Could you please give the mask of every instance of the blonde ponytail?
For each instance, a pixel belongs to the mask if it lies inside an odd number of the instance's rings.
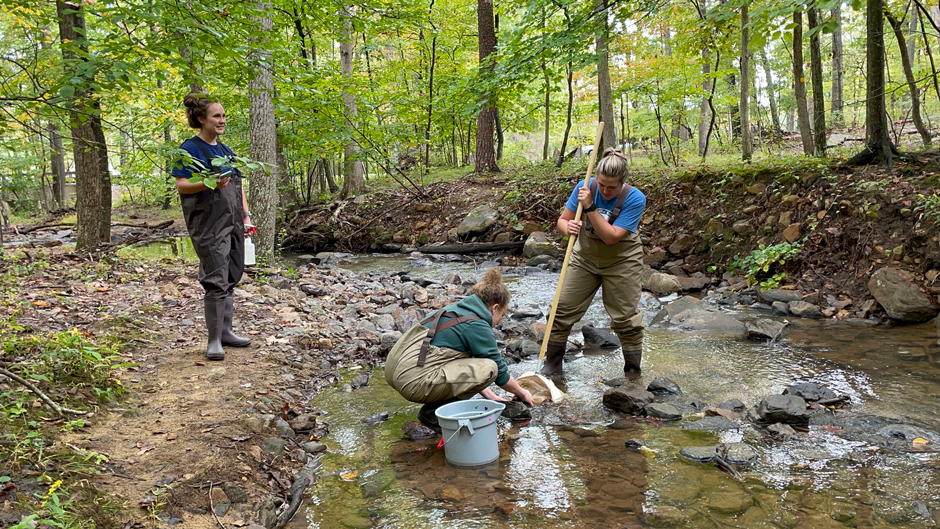
[[[604,153],[602,158],[597,166],[597,174],[606,176],[616,178],[623,184],[626,178],[629,174],[628,162],[626,156],[620,151],[614,148],[607,148]]]

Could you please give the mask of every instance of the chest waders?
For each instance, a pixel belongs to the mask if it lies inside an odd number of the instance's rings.
[[[498,373],[496,362],[485,358],[473,358],[471,353],[429,345],[435,334],[453,326],[481,319],[477,314],[463,315],[441,309],[412,327],[400,338],[388,355],[385,366],[386,381],[407,400],[418,403],[433,404],[433,408],[455,400],[465,400],[485,389],[495,381]],[[443,323],[438,323],[441,317],[452,319]],[[421,324],[431,322],[430,329]]]
[[[564,352],[572,326],[580,320],[588,309],[598,289],[603,287],[602,294],[603,303],[611,319],[611,327],[620,340],[625,362],[625,373],[639,373],[640,367],[644,324],[638,307],[641,291],[643,246],[636,232],[629,232],[619,241],[613,244],[606,244],[596,233],[587,219],[576,240],[567,275],[561,293],[546,352],[546,362],[541,374],[548,376],[562,372]],[[608,221],[612,225],[620,213],[624,202],[631,189],[629,185],[625,184]],[[592,197],[596,192],[596,181],[591,185]]]
[[[200,261],[198,280],[205,290],[204,305],[205,317],[208,334],[207,355],[208,360],[223,360],[225,355],[223,346],[244,347],[250,345],[250,340],[235,335],[232,330],[234,310],[233,290],[243,276],[244,266],[244,221],[242,199],[242,175],[237,169],[232,171],[229,184],[221,189],[207,189],[193,194],[181,194],[181,204],[187,228],[195,251]],[[203,152],[210,164],[213,157],[198,138],[192,138],[192,142]],[[233,153],[228,147],[219,142],[223,150],[231,157]]]

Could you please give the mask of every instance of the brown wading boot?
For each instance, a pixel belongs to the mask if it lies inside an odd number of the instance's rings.
[[[624,350],[623,355],[625,363],[624,366],[624,373],[628,376],[638,376],[641,372],[641,364],[642,350]]]
[[[234,301],[233,296],[229,295],[225,300],[222,334],[221,335],[221,343],[223,346],[240,347],[246,347],[250,345],[251,340],[247,338],[235,335],[232,329],[234,310]]]
[[[540,370],[540,374],[544,376],[552,376],[562,372],[563,368],[563,360],[565,352],[567,346],[567,342],[562,342],[548,341],[545,357],[545,363],[542,369]]]
[[[204,302],[205,317],[208,334],[207,357],[208,360],[224,360],[225,356],[221,341],[225,304],[225,299],[210,299],[206,298]]]

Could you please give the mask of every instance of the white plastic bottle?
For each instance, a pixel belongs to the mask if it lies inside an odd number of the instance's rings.
[[[244,238],[244,248],[245,252],[244,259],[244,265],[248,266],[252,266],[256,264],[255,251],[255,247],[252,242],[250,237]]]

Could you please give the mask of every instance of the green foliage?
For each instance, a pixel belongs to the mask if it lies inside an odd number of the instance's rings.
[[[737,255],[729,267],[727,272],[740,273],[745,277],[749,284],[754,284],[760,281],[760,286],[765,289],[779,287],[786,276],[785,272],[779,269],[786,265],[788,259],[799,254],[802,250],[800,243],[781,243],[767,247],[762,244],[741,260]]]
[[[925,194],[918,194],[913,211],[921,214],[924,220],[935,225],[940,224],[940,197],[935,193],[928,196],[923,195]]]

